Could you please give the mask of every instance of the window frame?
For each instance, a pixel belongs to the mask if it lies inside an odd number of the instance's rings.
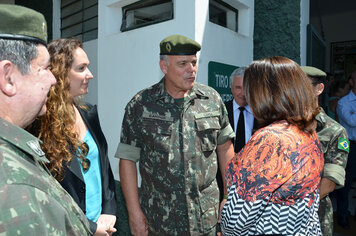
[[[238,22],[239,24],[239,9],[235,8],[227,3],[221,0],[209,0],[209,22],[211,22],[212,23],[228,29],[238,33],[239,31]],[[212,4],[212,2],[213,2],[226,8],[230,10],[235,13],[236,16],[235,19],[236,26],[235,24],[235,29],[232,29],[228,27],[227,23],[226,22],[226,26],[219,24],[215,22],[211,21],[210,14],[210,8]]]
[[[136,29],[163,22],[168,21],[174,19],[174,1],[172,0],[142,0],[122,7],[122,23],[120,29],[121,32],[124,32]],[[166,18],[156,20],[136,25],[136,24],[132,26],[128,27],[125,26],[127,14],[131,11],[133,11],[139,9],[158,5],[163,4],[167,4],[165,3],[169,3],[171,8],[171,15]]]

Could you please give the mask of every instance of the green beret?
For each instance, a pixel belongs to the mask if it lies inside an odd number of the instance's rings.
[[[301,66],[301,68],[308,76],[313,77],[326,77],[326,73],[319,69],[314,67],[308,66]]]
[[[25,7],[14,5],[4,4],[0,4],[0,38],[5,39],[24,40],[28,40],[47,45],[47,27],[46,22],[44,16],[40,13],[34,10]]]
[[[160,42],[160,55],[195,55],[201,49],[201,45],[195,41],[189,38],[182,35],[172,35],[167,37]]]
[[[326,73],[319,69],[314,67],[308,66],[301,66],[301,69],[306,73],[309,78],[311,78],[313,84],[316,83],[325,83],[326,75]]]

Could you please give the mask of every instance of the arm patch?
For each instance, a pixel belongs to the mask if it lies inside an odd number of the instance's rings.
[[[339,138],[338,141],[338,148],[339,150],[343,150],[347,152],[348,154],[349,152],[349,145],[350,147],[349,143],[350,144],[348,139],[343,138]]]

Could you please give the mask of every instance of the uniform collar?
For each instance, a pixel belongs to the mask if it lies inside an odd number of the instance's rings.
[[[20,149],[24,152],[34,157],[35,160],[42,162],[49,163],[48,159],[45,156],[45,154],[40,147],[41,141],[29,133],[25,130],[1,118],[0,119],[0,138],[15,146]]]
[[[164,83],[165,77],[163,77],[158,84],[154,85],[156,86],[155,89],[153,89],[151,96],[148,96],[152,99],[156,101],[160,100],[164,100],[165,103],[174,103],[174,98],[168,94],[167,89],[166,91]],[[205,94],[199,87],[198,83],[196,81],[194,84],[194,87],[190,90],[185,98],[186,101],[189,101],[194,99],[198,97],[206,97],[208,98]]]
[[[327,122],[326,117],[327,116],[325,112],[322,107],[319,107],[320,112],[319,113],[316,117],[315,120],[316,118],[317,124],[317,130],[319,130],[319,127],[323,127],[326,122]]]
[[[323,121],[325,121],[325,116],[326,114],[322,107],[320,107],[318,108],[320,112],[318,114],[316,117],[317,121],[319,119]]]

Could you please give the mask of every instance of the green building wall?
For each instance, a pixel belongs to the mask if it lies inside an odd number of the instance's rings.
[[[300,17],[301,13],[300,0],[255,0],[254,27],[254,60],[256,60],[271,56],[284,56],[289,58],[300,64]]]

